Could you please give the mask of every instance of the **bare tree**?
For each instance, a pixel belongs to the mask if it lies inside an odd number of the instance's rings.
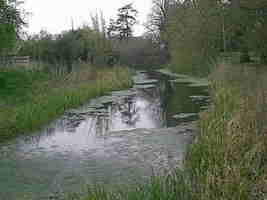
[[[153,4],[152,13],[150,14],[150,18],[148,23],[146,27],[150,33],[154,34],[159,41],[160,39],[160,34],[165,31],[169,7],[170,7],[170,2],[173,0],[153,0]]]

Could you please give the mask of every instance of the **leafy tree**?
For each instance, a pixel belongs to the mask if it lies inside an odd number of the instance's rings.
[[[19,53],[21,55],[28,55],[34,60],[38,62],[43,62],[53,64],[60,63],[67,67],[67,71],[72,71],[73,64],[76,62],[84,62],[89,63],[95,65],[105,65],[109,64],[109,58],[111,54],[112,50],[111,43],[105,38],[103,33],[96,30],[91,29],[90,27],[84,26],[84,27],[74,30],[62,32],[61,34],[55,35],[50,34],[46,31],[42,31],[38,34],[30,37],[24,41]]]
[[[216,1],[212,0],[206,0],[192,1],[189,0],[185,1],[179,1],[172,5],[168,11],[165,30],[161,33],[167,41],[169,45],[168,49],[170,53],[172,66],[175,71],[185,73],[192,73],[207,72],[209,69],[209,63],[213,61],[218,52],[219,41],[220,37],[220,28],[221,26],[219,13],[217,12],[218,8]]]
[[[244,0],[240,2],[240,8],[247,17],[247,19],[245,25],[246,29],[245,30],[245,38],[246,46],[251,50],[259,55],[261,59],[261,62],[267,64],[267,14],[266,16],[267,10],[267,2],[263,0],[257,0],[253,2],[252,2]]]
[[[116,21],[112,20],[110,22],[108,29],[108,34],[110,38],[117,38],[120,40],[127,40],[131,37],[133,36],[133,27],[137,22],[137,21],[136,17],[138,12],[137,10],[133,8],[133,4],[128,4],[118,9],[118,17]]]
[[[253,1],[247,0],[176,0],[153,0],[153,10],[150,18],[150,22],[148,28],[154,33],[154,37],[166,52],[170,54],[172,65],[176,71],[185,73],[200,72],[209,70],[209,63],[213,63],[221,51],[237,51],[241,52],[241,61],[246,62],[250,61],[250,53],[252,52],[261,57],[261,62],[267,63],[267,0],[257,0]]]
[[[0,0],[0,52],[3,52],[4,49],[11,48],[13,47],[15,43],[17,38],[19,37],[19,33],[21,29],[25,24],[24,20],[23,20],[21,11],[17,8],[18,5],[24,2],[18,2],[15,0]]]
[[[165,60],[169,61],[170,57],[168,36],[166,35],[167,31],[167,28],[168,16],[172,15],[173,9],[178,2],[174,0],[153,0],[152,3],[153,3],[152,12],[149,19],[148,23],[146,27],[147,28],[149,33],[153,36],[153,39],[157,41],[162,49],[162,54]]]
[[[266,18],[267,4],[265,0],[257,0],[253,1],[243,0],[229,0],[227,5],[224,10],[226,12],[225,17],[226,28],[225,32],[227,36],[226,43],[228,50],[233,51],[241,51],[241,62],[247,62],[251,61],[249,54],[249,51],[259,54],[263,58],[266,51],[266,37],[263,35],[267,34],[266,29]],[[264,62],[265,58],[261,60]]]

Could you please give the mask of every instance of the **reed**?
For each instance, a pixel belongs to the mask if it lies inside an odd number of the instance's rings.
[[[266,70],[261,66],[233,65],[229,64],[220,64],[217,69],[211,76],[213,82],[211,91],[214,103],[209,112],[203,113],[201,119],[201,133],[194,144],[192,145],[187,157],[186,165],[194,187],[194,199],[206,200],[209,199],[219,199],[223,200],[230,199],[240,199],[244,200],[255,199],[266,199],[267,184],[267,162],[266,158],[267,154],[267,114],[266,110],[267,102],[267,87]]]

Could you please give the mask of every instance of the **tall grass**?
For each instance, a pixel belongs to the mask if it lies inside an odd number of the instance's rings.
[[[105,187],[99,186],[91,187],[89,188],[87,197],[83,198],[84,197],[77,197],[73,199],[92,200],[175,200],[179,199],[184,200],[192,200],[192,194],[190,182],[188,181],[188,177],[186,177],[184,171],[177,170],[166,176],[155,176],[151,178],[148,182],[141,184],[135,187],[125,186],[116,189],[112,189]]]
[[[242,200],[257,199],[266,199],[267,191],[267,109],[267,85],[266,70],[259,66],[255,66],[220,64],[216,72],[212,74],[212,93],[214,105],[209,112],[203,114],[201,120],[201,134],[191,148],[187,157],[187,168],[191,176],[194,187],[194,199],[206,200],[209,199],[238,199]]]
[[[267,75],[267,71],[260,66],[235,65],[227,64],[220,64],[211,76],[211,93],[213,100],[213,104],[207,112],[201,114],[200,127],[200,133],[190,147],[185,160],[185,170],[178,170],[166,176],[154,177],[149,182],[139,186],[114,190],[102,187],[90,187],[87,198],[80,198],[87,200],[182,200],[258,200],[267,198]]]
[[[2,79],[3,83],[0,92],[2,97],[1,101],[0,120],[0,141],[16,136],[18,134],[34,131],[55,118],[59,115],[64,113],[65,110],[71,108],[81,105],[91,98],[104,94],[106,92],[113,90],[117,90],[131,86],[131,76],[130,72],[127,68],[117,67],[110,69],[96,69],[89,67],[85,68],[85,69],[63,76],[58,79],[50,78],[41,72],[17,70],[18,69],[7,70],[1,71]]]

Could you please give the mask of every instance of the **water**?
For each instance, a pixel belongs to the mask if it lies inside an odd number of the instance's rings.
[[[153,172],[160,173],[166,170],[180,165],[187,145],[191,141],[194,134],[194,126],[182,123],[196,120],[199,116],[193,115],[182,117],[187,113],[198,113],[208,105],[207,88],[195,87],[189,87],[185,84],[172,83],[158,76],[153,75],[140,74],[143,79],[152,78],[160,79],[160,82],[150,87],[139,86],[128,91],[122,92],[116,92],[107,97],[93,100],[79,109],[70,111],[38,132],[27,136],[22,136],[8,142],[0,147],[0,200],[46,199],[53,193],[69,193],[86,191],[86,184],[107,184],[118,185],[126,183],[131,184],[137,183],[150,176]]]

